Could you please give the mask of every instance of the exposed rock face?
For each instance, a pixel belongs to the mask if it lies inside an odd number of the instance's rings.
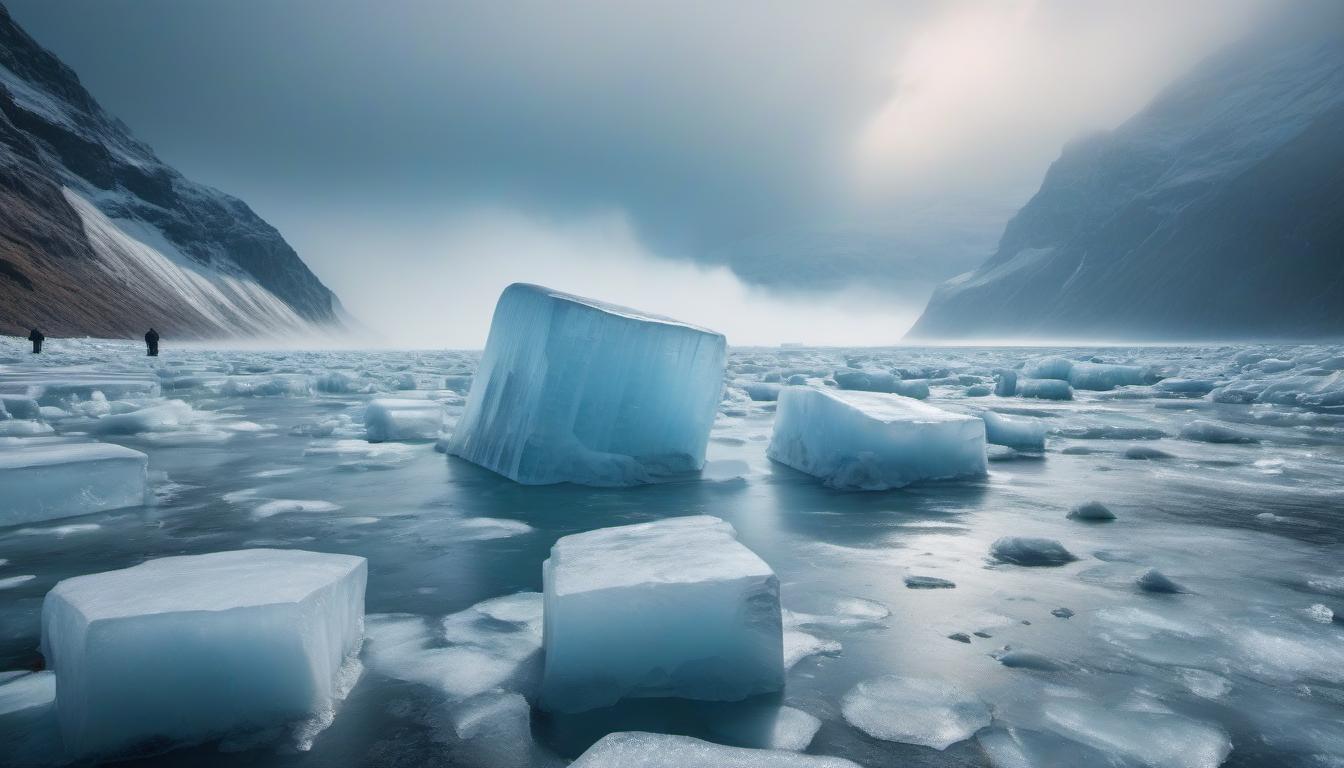
[[[1223,52],[1162,93],[1148,107],[1114,131],[1070,144],[1049,170],[1038,193],[1007,225],[996,253],[977,270],[946,282],[937,290],[909,338],[1166,339],[1306,338],[1344,335],[1344,31],[1344,11],[1311,33],[1286,22]]]
[[[30,38],[0,5],[0,333],[23,335],[34,324],[50,335],[138,336],[152,325],[171,338],[258,335],[301,332],[340,324],[340,304],[277,232],[238,199],[188,180],[165,164],[97,104],[70,69]]]

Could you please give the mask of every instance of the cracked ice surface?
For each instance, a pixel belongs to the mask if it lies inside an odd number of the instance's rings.
[[[94,512],[73,484],[18,482],[76,505],[70,517],[0,524],[0,671],[0,722],[0,743],[41,755],[53,734],[52,673],[40,673],[41,601],[60,579],[131,567],[147,559],[252,548],[299,549],[365,557],[369,568],[364,673],[331,717],[181,749],[157,760],[223,766],[292,766],[300,749],[322,764],[562,765],[610,733],[659,732],[755,751],[699,754],[779,765],[788,748],[865,765],[1249,765],[1324,766],[1344,762],[1339,691],[1344,684],[1344,532],[1344,347],[1283,345],[1061,349],[730,349],[706,449],[707,480],[688,478],[633,489],[519,485],[435,449],[434,438],[368,443],[366,409],[373,399],[410,400],[441,412],[445,436],[461,418],[480,355],[474,352],[228,350],[165,344],[160,358],[147,359],[138,343],[53,339],[38,357],[17,340],[0,338],[0,457],[36,456],[84,444],[144,455],[144,494]],[[724,519],[779,578],[786,685],[779,695],[727,703],[641,698],[578,714],[547,713],[535,707],[541,669],[541,563],[559,538],[597,529],[703,514]],[[782,392],[803,386],[836,390],[857,371],[888,390],[924,396],[920,404],[994,422],[989,438],[1019,446],[974,480],[921,482],[883,493],[841,492],[766,456]],[[988,708],[994,720],[983,727],[940,704],[926,728],[905,727],[908,736],[943,734],[946,750],[869,734],[861,710],[904,714],[911,699],[889,692],[844,703],[863,683],[888,677],[938,681]],[[992,394],[1004,371],[1072,391],[1072,401]],[[1153,591],[1152,570],[1180,588]],[[1097,523],[1095,503],[1116,517]]]

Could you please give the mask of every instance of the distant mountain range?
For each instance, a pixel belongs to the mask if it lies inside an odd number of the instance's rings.
[[[1327,19],[1283,19],[1211,59],[1159,95],[1149,106],[1115,130],[1071,143],[1048,171],[1039,191],[1006,226],[996,252],[981,267],[941,284],[907,338],[916,340],[987,339],[1207,339],[1344,337],[1344,4],[1335,4]]]
[[[184,178],[99,106],[68,67],[29,37],[0,5],[0,333],[22,335],[35,325],[51,336],[137,337],[152,325],[166,338],[211,338],[305,333],[342,326],[344,314],[338,301],[275,230],[238,199]]]

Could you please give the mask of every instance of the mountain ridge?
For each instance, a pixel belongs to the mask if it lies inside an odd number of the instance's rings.
[[[159,158],[120,121],[103,110],[70,68],[26,34],[0,4],[0,333],[22,334],[35,325],[51,335],[136,336],[152,325],[171,338],[209,338],[306,333],[341,328],[344,313],[338,300],[309,269],[279,233],[239,199],[188,179]]]
[[[1109,338],[1139,340],[1344,337],[1344,133],[1344,35],[1328,26],[1309,40],[1278,28],[1228,48],[1164,90],[1144,109],[1115,129],[1070,142],[1047,172],[1038,192],[1008,223],[995,253],[981,267],[942,284],[907,337],[912,340]]]

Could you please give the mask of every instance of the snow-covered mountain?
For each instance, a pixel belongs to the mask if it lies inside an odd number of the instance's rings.
[[[50,335],[137,336],[152,325],[169,338],[285,335],[339,327],[344,316],[339,303],[276,231],[238,199],[184,178],[99,106],[68,67],[29,37],[0,5],[0,333],[23,334],[34,324]]]
[[[1169,339],[1344,336],[1344,13],[1337,3],[1324,19],[1284,19],[1214,57],[1158,96],[1149,106],[1115,130],[1071,143],[1049,170],[1039,191],[1007,225],[995,254],[979,268],[940,285],[908,338],[928,340],[970,338],[1090,338]]]

